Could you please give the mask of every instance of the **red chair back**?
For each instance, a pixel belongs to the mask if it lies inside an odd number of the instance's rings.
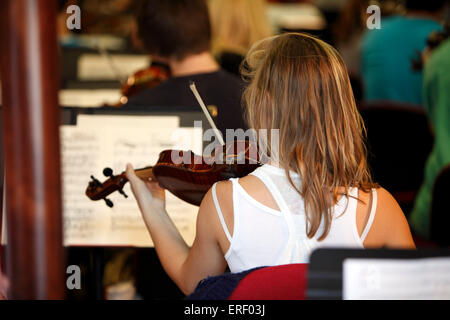
[[[305,300],[307,264],[290,264],[285,265],[261,268],[252,272],[243,278],[229,297],[229,300]]]

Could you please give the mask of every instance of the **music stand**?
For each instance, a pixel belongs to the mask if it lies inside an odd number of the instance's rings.
[[[335,249],[318,249],[311,254],[307,278],[307,290],[306,295],[307,299],[316,300],[343,300],[343,264],[345,260],[350,258],[357,259],[392,259],[396,260],[432,258],[437,257],[450,257],[450,249],[429,249],[407,250],[373,249],[343,249],[337,248]]]

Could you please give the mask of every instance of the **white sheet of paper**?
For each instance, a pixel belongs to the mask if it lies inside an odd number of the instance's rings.
[[[127,162],[132,163],[135,168],[144,167],[156,163],[160,152],[165,149],[171,149],[176,146],[185,149],[191,149],[197,153],[201,152],[201,144],[202,132],[201,128],[171,128],[165,129],[149,127],[122,128],[118,129],[112,126],[90,127],[61,126],[64,209],[64,245],[92,245],[149,247],[153,244],[132,194],[128,183],[124,189],[129,198],[125,199],[121,194],[115,193],[107,197],[114,202],[114,207],[109,209],[103,201],[92,201],[84,194],[92,173],[100,181],[107,180],[102,174],[103,168],[108,167],[112,168],[115,175],[124,171]],[[195,236],[195,224],[198,207],[190,205],[167,192],[167,210],[186,242],[191,245]]]
[[[179,127],[180,119],[178,116],[146,116],[142,115],[136,116],[110,115],[81,115],[83,114],[77,116],[77,127],[93,128],[106,126],[125,127],[133,127],[131,128],[140,127],[147,127],[169,129],[174,129]]]
[[[101,107],[106,104],[110,105],[118,103],[121,97],[121,93],[120,90],[114,89],[65,89],[59,91],[59,102],[60,106],[75,107],[81,107],[90,108]]]
[[[115,54],[110,54],[109,56],[97,54],[82,54],[78,61],[78,80],[117,80],[118,78],[123,78],[149,66],[151,60],[149,56],[145,55]]]
[[[414,259],[409,260],[405,259],[346,259],[343,264],[343,299],[348,300],[421,300],[450,299],[450,257]]]
[[[267,16],[274,30],[277,30],[282,28],[301,29],[318,30],[323,29],[326,25],[326,21],[320,10],[314,5],[307,3],[290,4],[284,3],[270,3],[267,8]]]

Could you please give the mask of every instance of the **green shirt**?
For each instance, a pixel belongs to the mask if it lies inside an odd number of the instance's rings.
[[[438,174],[445,166],[450,164],[450,38],[443,42],[431,55],[425,66],[424,72],[423,93],[424,103],[432,126],[435,133],[435,142],[431,153],[426,163],[425,170],[424,181],[416,199],[414,207],[409,220],[412,227],[418,235],[426,238],[430,238],[430,214],[432,193],[434,182]]]

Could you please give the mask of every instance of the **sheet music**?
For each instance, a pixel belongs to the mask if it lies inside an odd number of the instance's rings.
[[[160,128],[151,126],[122,127],[118,129],[114,126],[65,126],[61,127],[64,207],[64,245],[154,246],[152,242],[130,189],[129,184],[125,185],[124,192],[130,197],[126,199],[117,192],[107,197],[115,203],[113,208],[107,207],[104,201],[92,201],[85,196],[85,191],[92,174],[101,181],[106,180],[101,171],[106,167],[112,168],[115,174],[123,172],[128,161],[136,168],[143,167],[155,164],[160,152],[165,149],[190,149],[197,153],[201,153],[201,144],[202,130],[198,128]],[[195,224],[198,207],[187,204],[167,192],[167,210],[186,242],[191,245],[195,236]]]
[[[91,108],[100,107],[106,104],[111,105],[117,104],[122,96],[120,90],[116,89],[65,89],[59,91],[59,102],[60,106],[73,107],[80,107]]]
[[[175,129],[179,127],[180,119],[178,116],[147,116],[143,115],[135,116],[113,115],[85,115],[81,114],[77,116],[77,127],[85,127],[89,128],[101,126],[130,127],[146,127],[151,126],[155,128]]]
[[[60,131],[62,163],[61,172],[63,187],[63,228],[65,239],[65,245],[71,239],[78,239],[81,243],[85,239],[94,238],[98,229],[101,229],[96,227],[101,221],[100,216],[96,211],[96,206],[88,202],[84,194],[83,187],[91,173],[92,169],[101,166],[99,154],[103,152],[104,147],[98,134],[92,130],[80,130],[73,126],[63,126]]]
[[[343,298],[349,300],[419,300],[450,299],[450,257],[438,257],[440,258],[408,259],[401,260],[381,259],[346,259],[343,264]]]

